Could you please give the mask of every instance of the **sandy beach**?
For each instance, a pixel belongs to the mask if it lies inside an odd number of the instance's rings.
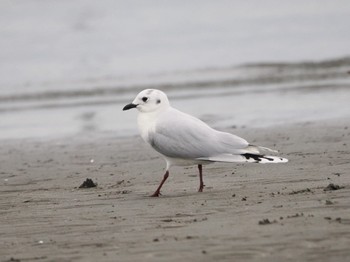
[[[312,0],[282,1],[273,0],[257,1],[118,1],[113,0],[95,1],[76,0],[72,1],[13,0],[0,3],[0,262],[168,261],[299,261],[350,261],[350,33],[350,2],[340,0],[316,1]],[[280,156],[291,160],[285,164],[214,164],[203,166],[205,190],[198,194],[199,181],[197,167],[173,167],[159,198],[148,197],[157,189],[165,171],[165,161],[137,135],[136,110],[122,111],[123,107],[131,102],[140,91],[149,88],[165,91],[173,107],[201,119],[215,129],[231,132],[255,144],[278,150]],[[89,178],[96,187],[79,188]]]
[[[119,138],[108,132],[55,139],[17,139],[1,141],[0,156],[0,257],[1,261],[222,261],[349,261],[350,257],[350,149],[350,123],[347,118],[333,121],[309,122],[271,128],[251,129],[247,127],[226,130],[244,137],[251,142],[278,149],[281,155],[289,158],[290,163],[275,165],[243,164],[213,164],[204,167],[205,192],[197,194],[198,180],[196,168],[174,168],[159,198],[148,197],[155,189],[163,176],[164,164],[162,158],[145,144],[139,137]],[[98,183],[97,187],[83,189],[78,188],[87,177]],[[324,191],[329,184],[333,184],[332,190]]]

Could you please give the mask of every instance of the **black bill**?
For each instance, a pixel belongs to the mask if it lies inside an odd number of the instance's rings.
[[[127,104],[123,109],[123,111],[128,110],[134,108],[138,107],[137,106],[137,104],[129,103],[131,104]]]

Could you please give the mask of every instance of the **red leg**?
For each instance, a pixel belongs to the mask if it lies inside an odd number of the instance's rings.
[[[202,169],[202,165],[198,165],[199,174],[200,184],[198,191],[199,192],[203,192],[203,190],[204,186],[205,186],[203,182]]]
[[[150,196],[153,197],[159,197],[160,194],[161,196],[160,191],[164,183],[168,177],[169,175],[169,171],[167,170],[159,186],[155,192]]]

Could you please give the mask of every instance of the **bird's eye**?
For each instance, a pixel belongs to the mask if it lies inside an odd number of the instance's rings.
[[[145,102],[149,99],[147,97],[143,97],[142,100],[144,102]]]

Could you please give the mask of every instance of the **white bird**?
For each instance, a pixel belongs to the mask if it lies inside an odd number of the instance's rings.
[[[138,125],[141,136],[144,141],[148,143],[165,158],[166,164],[166,171],[162,180],[158,188],[151,196],[158,197],[162,187],[169,175],[170,166],[179,166],[198,165],[200,183],[198,192],[202,192],[204,187],[202,172],[202,165],[214,162],[242,162],[265,163],[284,163],[289,161],[285,158],[274,156],[267,156],[262,154],[261,151],[278,152],[268,148],[249,144],[246,140],[235,135],[228,133],[215,130],[202,121],[192,116],[182,112],[170,106],[169,100],[164,92],[154,89],[147,89],[140,92],[136,97],[133,102],[125,106],[122,110],[128,110],[133,108],[137,108],[139,112],[138,117]]]

